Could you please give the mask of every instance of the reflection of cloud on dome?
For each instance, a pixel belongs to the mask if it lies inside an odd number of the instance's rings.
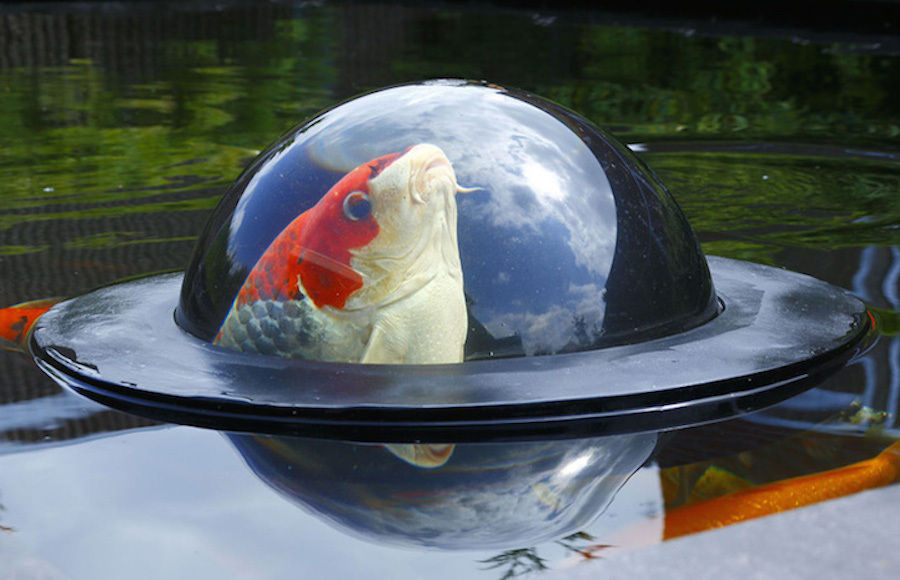
[[[241,248],[239,240],[243,239],[245,235],[242,230],[249,207],[254,201],[254,196],[242,196],[238,201],[233,211],[227,241],[227,251],[234,259]],[[272,173],[278,170],[279,166],[278,160],[283,154],[283,149],[274,153],[269,163],[262,163],[251,177],[247,188],[251,190],[261,183],[273,181]],[[232,273],[238,273],[240,260],[234,260],[232,266]],[[278,175],[278,181],[284,181],[284,175]],[[249,209],[250,215],[254,214],[253,210]],[[255,220],[246,220],[251,222]]]
[[[453,163],[461,185],[483,187],[489,194],[480,203],[466,204],[474,213],[461,217],[461,221],[484,219],[493,227],[545,231],[547,227],[565,229],[564,239],[575,256],[576,264],[604,277],[609,273],[616,241],[615,206],[610,186],[604,170],[586,144],[564,123],[530,104],[478,86],[459,85],[457,91],[446,91],[446,82],[439,87],[431,85],[383,91],[370,97],[364,108],[357,109],[352,102],[344,105],[341,115],[333,115],[310,128],[312,142],[307,151],[319,166],[335,171],[343,171],[389,150],[405,147],[416,141],[433,143],[442,148]],[[384,107],[373,106],[372,99],[384,99]],[[429,99],[436,89],[441,91],[441,99]],[[410,110],[407,115],[397,115],[398,110]],[[472,116],[477,122],[466,122],[466,116]],[[371,149],[376,144],[385,151]]]
[[[554,304],[548,311],[537,314],[529,312],[519,313],[506,312],[489,321],[485,325],[492,334],[499,337],[515,334],[520,335],[526,353],[530,355],[537,353],[555,352],[568,342],[571,335],[572,319],[572,311]]]
[[[538,163],[529,163],[524,166],[522,172],[525,179],[529,185],[542,194],[541,200],[553,201],[555,202],[564,201],[566,196],[561,181],[565,176],[558,175],[550,171],[544,166]]]
[[[457,171],[465,182],[485,187],[490,193],[490,201],[477,207],[478,211],[465,219],[485,219],[492,227],[543,231],[547,229],[565,229],[565,240],[576,259],[576,264],[605,277],[611,265],[616,237],[615,209],[610,187],[604,171],[591,151],[562,123],[546,114],[526,121],[512,114],[531,105],[515,101],[512,105],[490,112],[489,116],[494,122],[477,137],[478,148],[474,150],[461,149],[456,160]]]
[[[589,345],[601,329],[605,311],[604,290],[593,284],[576,285],[572,284],[564,300],[542,312],[505,312],[494,317],[485,322],[485,326],[494,336],[501,337],[515,334],[521,337],[525,352],[529,355],[554,353],[571,350],[580,350]]]
[[[238,233],[240,231],[247,213],[247,207],[253,196],[245,196],[238,200],[238,202],[233,212],[231,222],[231,226],[228,233],[227,247],[232,250],[236,245],[236,240],[239,239]],[[251,184],[263,180],[271,170],[270,167],[274,166],[274,162],[273,164],[261,168],[251,181]]]

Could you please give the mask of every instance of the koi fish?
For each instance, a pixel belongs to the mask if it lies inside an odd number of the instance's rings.
[[[61,298],[51,298],[26,302],[0,309],[0,346],[8,350],[13,350],[23,352],[27,350],[26,346],[30,332],[38,318],[53,306],[62,300]]]
[[[456,193],[473,190],[458,186],[453,168],[441,148],[421,143],[401,152],[383,156],[359,166],[338,181],[316,205],[293,220],[274,240],[253,267],[213,341],[216,345],[241,351],[325,361],[410,364],[462,362],[467,327],[467,318],[458,246]]]
[[[740,490],[724,496],[694,504],[685,505],[666,512],[663,539],[670,539],[788,510],[886,485],[900,481],[900,441],[896,441],[874,458],[832,470],[788,479],[770,484]]]
[[[821,502],[900,482],[900,439],[873,458],[830,470],[782,480],[767,484],[738,490],[722,496],[665,510],[662,531],[655,522],[645,521],[626,527],[600,542],[585,547],[569,562],[605,557],[623,550],[630,550],[695,533],[703,532]]]

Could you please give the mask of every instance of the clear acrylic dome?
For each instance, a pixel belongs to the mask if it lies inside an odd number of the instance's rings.
[[[347,101],[294,128],[261,154],[229,189],[207,225],[184,279],[176,321],[191,334],[227,347],[289,357],[349,362],[438,363],[581,351],[635,343],[696,328],[716,315],[718,304],[705,257],[685,217],[655,175],[622,144],[575,113],[530,94],[493,85],[459,81],[437,81],[385,89]]]
[[[801,274],[721,257],[705,258],[687,221],[667,191],[630,150],[574,113],[526,93],[479,83],[440,81],[385,89],[341,104],[289,132],[252,163],[229,190],[207,224],[187,272],[122,282],[57,304],[36,322],[29,345],[39,366],[58,381],[101,403],[159,420],[229,431],[408,445],[546,439],[647,432],[718,420],[770,406],[815,384],[865,348],[872,327],[864,304],[847,292]]]

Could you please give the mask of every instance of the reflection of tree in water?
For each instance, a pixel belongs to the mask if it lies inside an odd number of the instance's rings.
[[[478,562],[487,565],[486,569],[506,568],[500,580],[507,580],[530,573],[542,571],[547,569],[546,560],[538,555],[536,547],[507,550],[491,558]],[[577,532],[553,542],[568,551],[578,554],[586,558],[593,558],[593,554],[584,548],[588,545],[596,546],[594,537],[584,532]]]
[[[538,556],[535,548],[519,548],[505,551],[498,555],[478,562],[488,565],[486,569],[493,569],[507,567],[505,573],[501,576],[501,580],[507,580],[532,572],[545,570],[547,568],[544,559]]]
[[[597,548],[609,547],[605,545],[596,544],[596,538],[585,532],[577,532],[554,542],[567,550],[589,559],[595,557],[593,553]],[[578,543],[584,543],[581,545]],[[588,547],[591,549],[586,549]]]
[[[0,532],[14,532],[15,530],[14,528],[4,525],[0,522]],[[5,506],[1,503],[0,504],[0,512],[2,512],[6,510]]]

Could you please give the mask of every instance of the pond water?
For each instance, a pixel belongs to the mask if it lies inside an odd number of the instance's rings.
[[[583,440],[458,446],[445,470],[412,467],[382,446],[238,436],[151,421],[107,409],[59,388],[20,353],[0,351],[0,578],[281,578],[309,576],[391,578],[505,578],[543,569],[563,569],[620,547],[661,541],[666,512],[736,490],[824,471],[872,458],[900,437],[900,104],[893,94],[900,78],[898,38],[879,25],[847,30],[826,19],[810,29],[784,22],[574,12],[327,2],[323,3],[155,7],[143,3],[47,8],[0,7],[0,306],[51,296],[70,296],[130,277],[184,269],[210,211],[247,162],[280,134],[319,110],[373,88],[436,77],[483,79],[531,91],[577,111],[628,143],[670,188],[709,253],[801,271],[849,290],[868,303],[879,336],[866,353],[817,387],[778,406],[727,422],[657,434]]]

